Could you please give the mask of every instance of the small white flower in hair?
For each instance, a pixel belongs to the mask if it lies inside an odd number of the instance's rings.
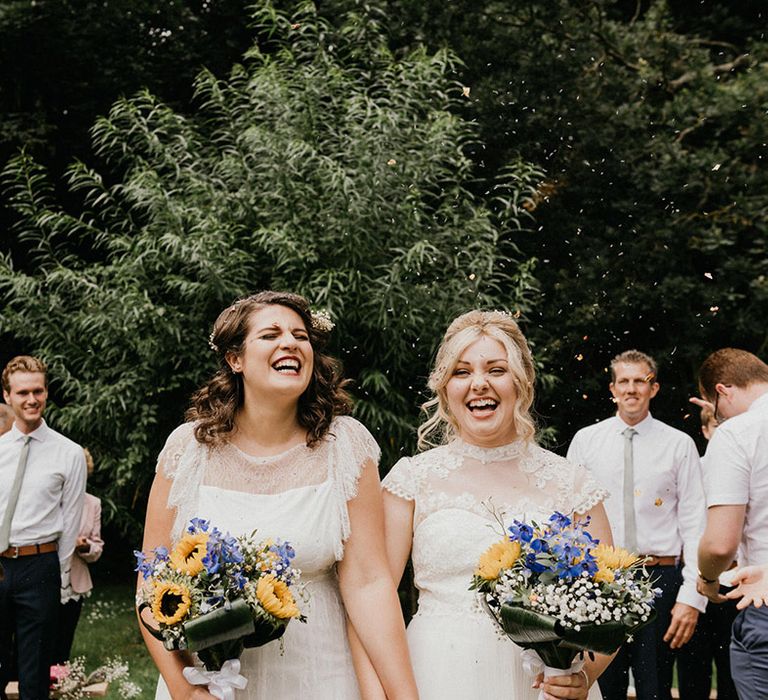
[[[214,332],[210,332],[212,333],[209,335],[208,344],[212,351],[217,352],[218,352],[219,348],[218,347],[215,343],[213,339],[214,339]]]
[[[311,324],[314,329],[326,333],[331,332],[335,326],[328,311],[323,309],[323,310],[311,311]]]

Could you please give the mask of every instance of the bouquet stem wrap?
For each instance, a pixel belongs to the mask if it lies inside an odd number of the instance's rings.
[[[585,664],[583,658],[577,658],[572,661],[569,667],[563,668],[559,666],[555,667],[547,665],[537,652],[532,649],[525,649],[521,655],[524,670],[535,678],[538,674],[543,673],[545,679],[550,677],[574,674],[579,673]],[[538,700],[544,700],[544,691],[542,690],[539,694]]]
[[[240,659],[229,659],[221,664],[219,670],[205,670],[198,667],[185,667],[182,672],[186,680],[193,685],[206,685],[210,694],[221,700],[235,700],[235,689],[243,690],[247,684],[247,679],[240,674]]]

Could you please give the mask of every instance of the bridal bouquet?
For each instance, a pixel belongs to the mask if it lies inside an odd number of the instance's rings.
[[[556,512],[543,524],[514,521],[501,541],[494,544],[481,556],[470,587],[477,590],[481,604],[510,639],[527,650],[524,654],[524,662],[530,671],[537,673],[543,670],[546,676],[578,672],[583,664],[583,652],[614,653],[638,628],[654,619],[653,601],[661,592],[653,586],[641,559],[623,549],[601,544],[587,532],[588,521],[582,524]]]
[[[186,532],[172,551],[160,546],[152,552],[152,557],[136,550],[137,570],[143,575],[143,583],[137,595],[137,604],[143,625],[170,650],[193,650],[206,668],[205,672],[189,667],[183,672],[191,683],[209,685],[209,692],[219,697],[232,697],[232,687],[244,688],[246,681],[239,673],[239,657],[245,647],[260,646],[281,637],[291,619],[304,621],[292,591],[299,581],[300,572],[290,564],[296,553],[288,543],[276,543],[271,540],[257,541],[254,534],[237,537],[222,533],[205,520],[197,518],[191,520]],[[140,614],[148,608],[158,628],[148,625]]]

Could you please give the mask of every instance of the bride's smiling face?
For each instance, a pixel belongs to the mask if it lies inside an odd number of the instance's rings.
[[[461,354],[445,387],[448,408],[457,425],[459,436],[468,443],[486,447],[494,447],[510,443],[516,438],[514,417],[517,394],[513,375],[510,367],[506,348],[500,341],[487,336],[483,336],[467,346]]]
[[[270,304],[252,313],[248,320],[249,331],[244,341],[242,352],[238,354],[228,353],[227,360],[232,370],[242,374],[246,396],[276,398],[281,397],[297,401],[308,387],[312,377],[314,361],[314,354],[307,329],[301,317],[293,309],[275,304]]]

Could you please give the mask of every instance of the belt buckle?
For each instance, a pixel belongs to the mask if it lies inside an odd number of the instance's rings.
[[[14,546],[16,547],[13,547],[14,551],[14,553],[12,557],[10,558],[16,559],[20,558],[19,557],[20,548],[18,546]]]

